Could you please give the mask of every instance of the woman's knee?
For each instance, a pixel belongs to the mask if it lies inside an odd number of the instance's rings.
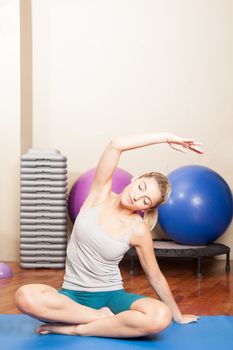
[[[32,289],[32,285],[25,285],[18,288],[15,294],[15,303],[17,307],[20,311],[25,312],[29,311],[31,309],[33,296]]]
[[[158,333],[162,331],[168,327],[172,321],[172,313],[170,309],[166,304],[162,303],[161,303],[158,308],[154,309],[152,312],[148,313],[147,317],[148,323],[149,333]]]
[[[15,303],[19,310],[25,313],[34,313],[39,309],[40,309],[44,306],[42,305],[41,304],[41,300],[40,296],[47,290],[51,288],[52,291],[53,289],[54,288],[48,286],[42,285],[31,284],[22,286],[16,291],[15,296]]]
[[[172,320],[172,314],[170,309],[167,305],[160,301],[150,298],[140,300],[137,304],[136,302],[133,308],[135,310],[140,311],[145,315],[144,330],[145,334],[151,334],[158,333],[162,331],[169,326]]]

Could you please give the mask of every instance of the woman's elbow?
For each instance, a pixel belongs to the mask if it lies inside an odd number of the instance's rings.
[[[113,138],[109,143],[108,147],[109,147],[115,150],[119,151],[123,151],[124,149],[123,145],[121,141],[121,138],[119,137],[115,137],[117,138]]]

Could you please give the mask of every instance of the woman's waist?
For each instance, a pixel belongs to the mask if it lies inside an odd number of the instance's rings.
[[[85,280],[80,280],[71,276],[66,276],[65,275],[64,280],[62,287],[64,289],[81,292],[91,292],[89,293],[96,292],[105,292],[114,291],[118,290],[123,289],[123,283],[121,278],[118,279],[114,281],[89,280],[83,281]]]

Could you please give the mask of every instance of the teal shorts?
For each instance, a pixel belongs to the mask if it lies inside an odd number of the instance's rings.
[[[112,291],[89,292],[83,291],[77,291],[62,288],[62,289],[58,290],[59,293],[64,295],[70,298],[74,301],[85,306],[96,309],[99,309],[103,307],[108,307],[115,314],[119,313],[123,311],[129,310],[132,303],[137,300],[142,298],[146,298],[146,296],[142,295],[135,294],[127,292],[123,289]]]

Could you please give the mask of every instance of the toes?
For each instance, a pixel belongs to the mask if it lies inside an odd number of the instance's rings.
[[[44,335],[46,335],[50,333],[49,331],[40,331],[39,334]]]
[[[36,333],[41,334],[49,334],[50,333],[48,329],[46,329],[46,326],[40,326],[40,327],[36,329]]]

